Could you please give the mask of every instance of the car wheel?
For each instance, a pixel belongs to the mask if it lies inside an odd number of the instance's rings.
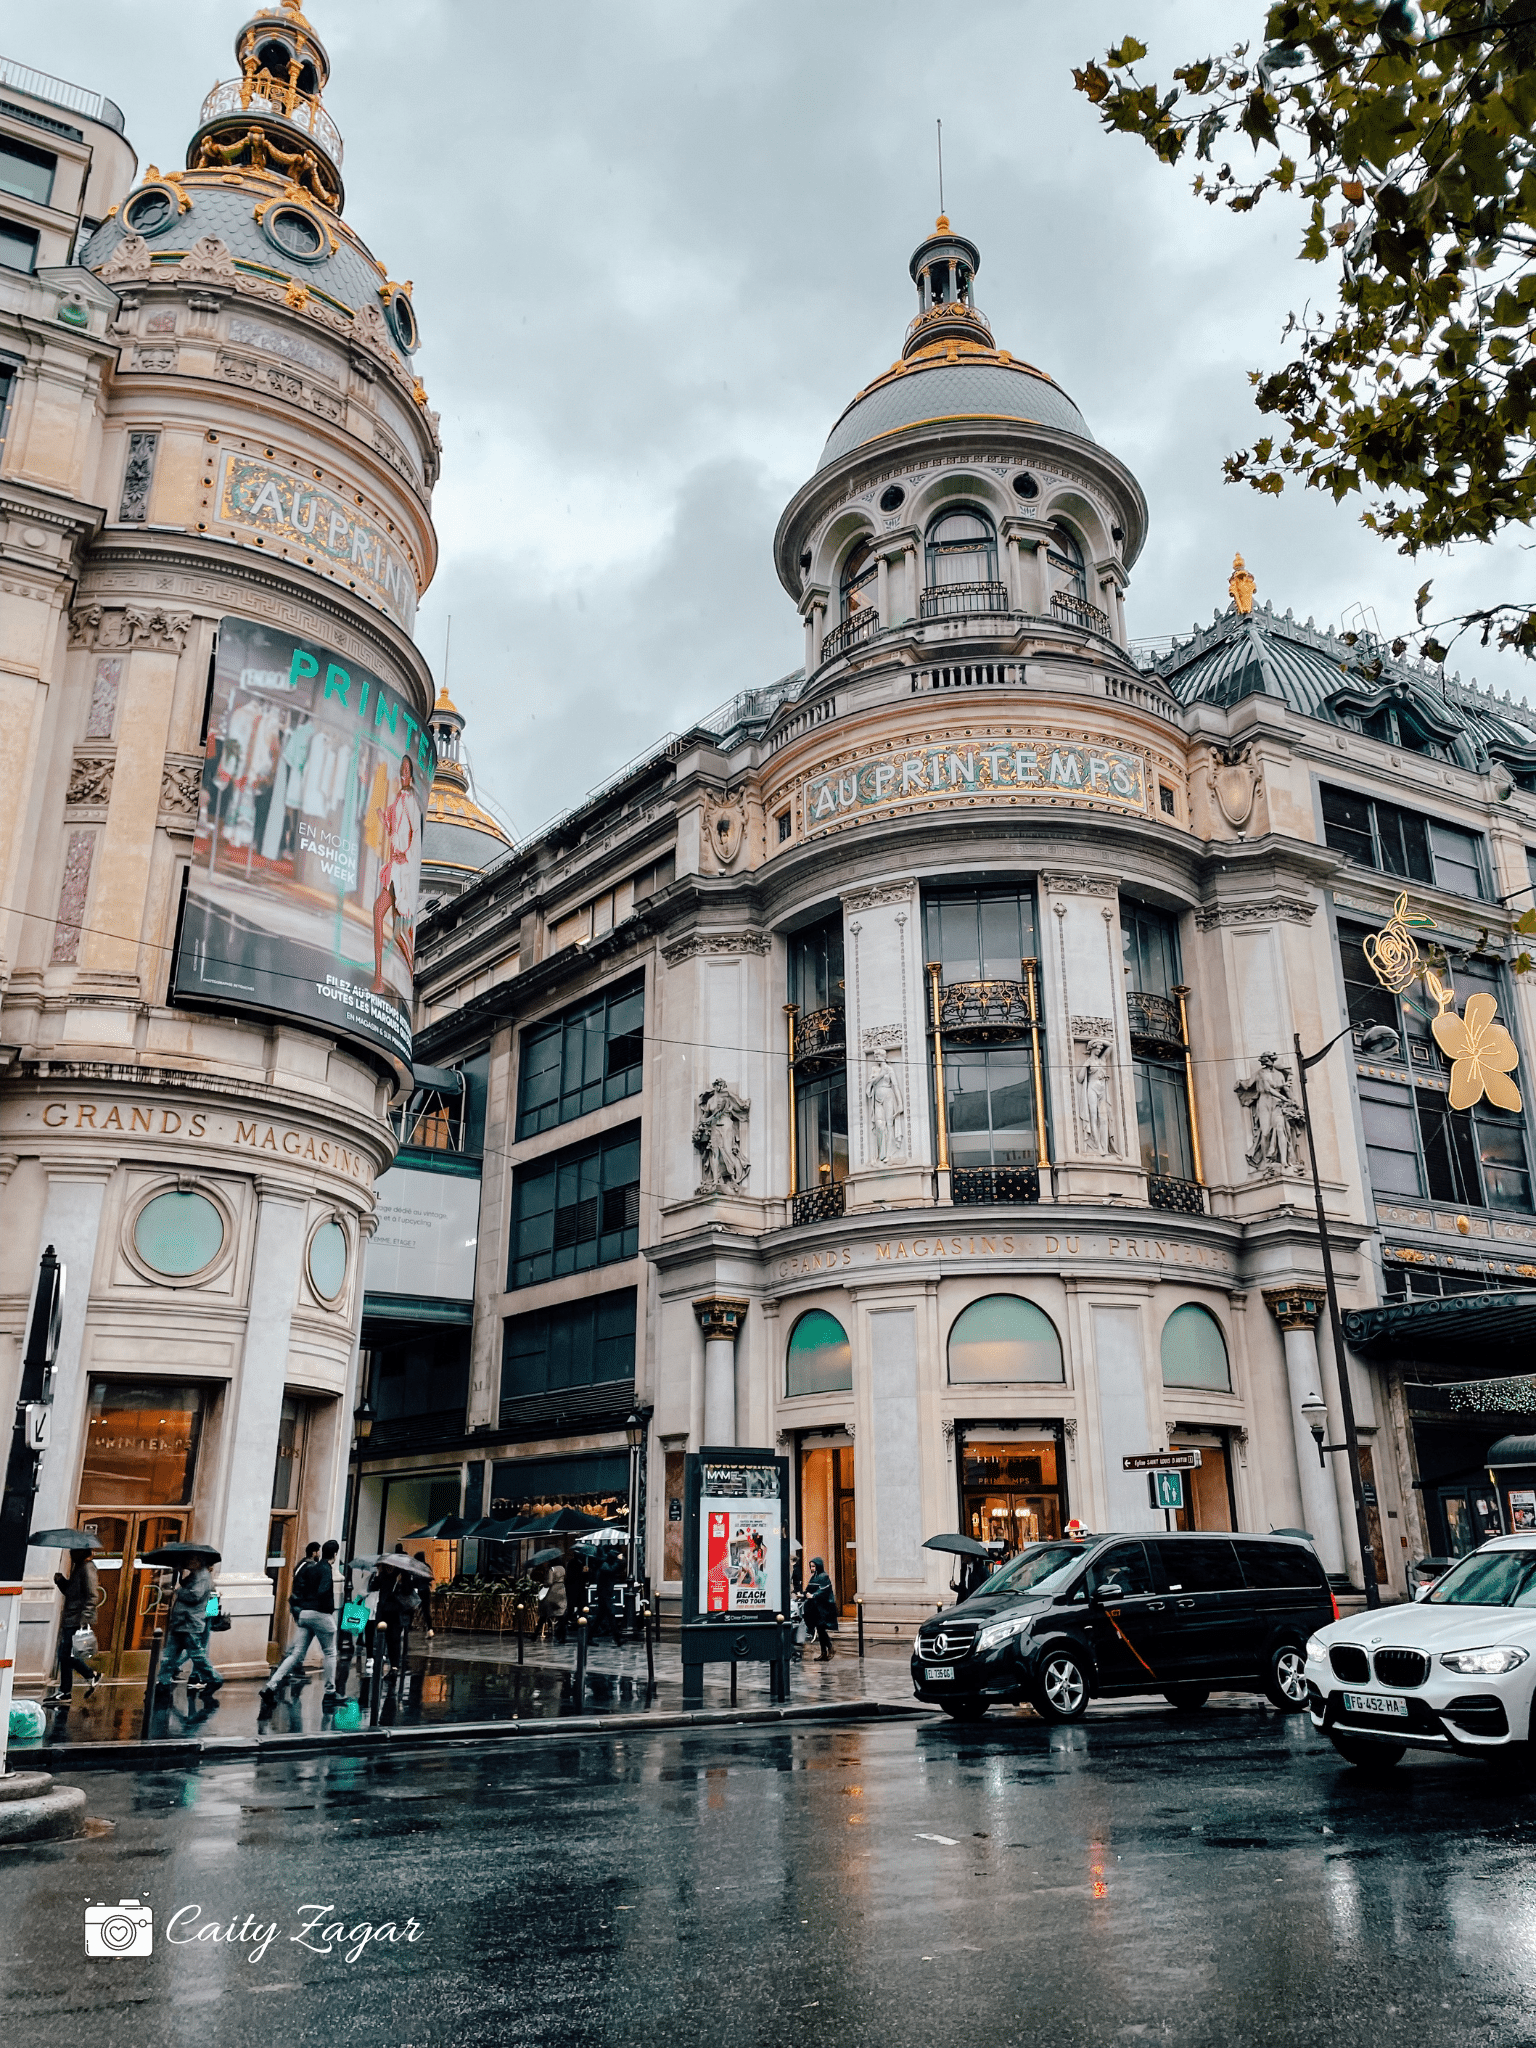
[[[943,1711],[951,1718],[962,1723],[979,1723],[988,1713],[989,1701],[977,1698],[942,1701]]]
[[[1406,1751],[1406,1745],[1372,1738],[1359,1738],[1330,1729],[1330,1739],[1339,1755],[1348,1763],[1368,1773],[1384,1771],[1400,1762]]]
[[[1177,1713],[1186,1714],[1198,1711],[1205,1705],[1210,1696],[1210,1689],[1191,1685],[1168,1688],[1163,1696]]]
[[[1279,1646],[1271,1653],[1263,1681],[1263,1690],[1274,1706],[1284,1713],[1300,1712],[1306,1708],[1308,1701],[1304,1651],[1298,1645],[1287,1643]]]
[[[1049,1652],[1042,1661],[1036,1676],[1033,1694],[1033,1703],[1044,1719],[1054,1722],[1066,1722],[1080,1719],[1086,1711],[1089,1695],[1089,1681],[1083,1665],[1076,1653],[1063,1649]]]

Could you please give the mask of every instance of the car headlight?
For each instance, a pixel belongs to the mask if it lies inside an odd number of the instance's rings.
[[[1032,1625],[1033,1615],[1025,1615],[995,1623],[982,1630],[977,1640],[977,1651],[990,1650],[1027,1632]]]
[[[1501,1675],[1513,1670],[1526,1661],[1528,1653],[1523,1649],[1511,1646],[1474,1649],[1443,1654],[1439,1660],[1445,1668],[1463,1675]]]
[[[1315,1634],[1308,1639],[1305,1649],[1305,1654],[1308,1661],[1324,1662],[1327,1660],[1328,1648],[1321,1636]]]

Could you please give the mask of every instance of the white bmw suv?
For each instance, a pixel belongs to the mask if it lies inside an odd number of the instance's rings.
[[[1420,1602],[1362,1612],[1328,1625],[1307,1641],[1306,1679],[1311,1717],[1345,1759],[1368,1769],[1396,1764],[1409,1746],[1488,1756],[1529,1769],[1534,1754],[1533,1696],[1536,1692],[1536,1533],[1495,1538],[1452,1568]]]

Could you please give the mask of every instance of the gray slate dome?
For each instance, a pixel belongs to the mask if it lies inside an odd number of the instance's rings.
[[[974,351],[984,359],[912,363],[876,382],[850,404],[832,430],[818,465],[819,471],[860,446],[902,429],[950,419],[998,419],[1033,423],[1090,441],[1094,438],[1083,416],[1065,392],[1048,377],[1024,365],[1001,361],[990,351]]]

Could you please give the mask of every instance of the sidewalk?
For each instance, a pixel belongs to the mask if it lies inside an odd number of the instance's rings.
[[[516,1636],[447,1631],[431,1639],[413,1637],[402,1696],[382,1701],[379,1727],[396,1731],[464,1728],[491,1735],[568,1721],[578,1726],[616,1716],[682,1717],[684,1710],[679,1646],[675,1637],[655,1646],[655,1690],[648,1692],[645,1644],[590,1644],[583,1700],[574,1691],[576,1644],[525,1643],[520,1666]],[[167,1702],[162,1695],[144,1731],[142,1682],[102,1684],[88,1701],[78,1680],[71,1708],[47,1708],[48,1730],[39,1742],[10,1741],[11,1768],[27,1768],[30,1759],[61,1769],[93,1749],[134,1748],[140,1761],[147,1743],[212,1754],[229,1745],[247,1754],[254,1743],[288,1748],[296,1737],[321,1744],[368,1738],[367,1682],[358,1663],[337,1677],[341,1703],[326,1713],[318,1657],[313,1655],[303,1687],[285,1686],[277,1709],[261,1717],[259,1679],[230,1680],[207,1707],[180,1682]],[[820,1662],[812,1645],[804,1661],[791,1665],[790,1710],[913,1709],[908,1643],[872,1645],[861,1662],[854,1632],[844,1631],[832,1661]],[[779,1711],[770,1697],[768,1665],[739,1666],[735,1707],[742,1712]],[[703,1712],[711,1717],[732,1711],[730,1666],[705,1666]],[[40,1697],[41,1684],[17,1687],[17,1697]]]

